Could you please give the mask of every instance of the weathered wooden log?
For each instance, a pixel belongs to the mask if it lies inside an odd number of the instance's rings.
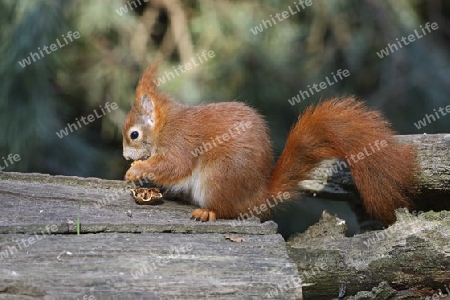
[[[362,234],[350,238],[344,236],[345,222],[326,215],[322,221],[288,243],[288,253],[298,266],[298,270],[288,257],[284,242],[276,232],[276,225],[272,222],[220,220],[214,223],[201,223],[188,220],[192,207],[178,202],[166,201],[163,205],[143,206],[134,203],[125,182],[85,178],[0,172],[0,298],[51,298],[72,299],[92,296],[96,299],[137,299],[170,298],[195,299],[208,297],[226,299],[247,298],[298,299],[304,293],[307,299],[328,299],[336,296],[345,289],[348,296],[378,286],[372,292],[374,299],[382,299],[381,294],[395,295],[429,296],[446,290],[450,283],[450,213],[443,211],[438,213],[426,212],[417,217],[398,211],[398,221],[386,230]],[[422,199],[428,198],[447,203],[450,186],[450,134],[418,136],[399,136],[400,141],[414,143],[418,146],[421,171],[418,187]],[[326,197],[333,195],[338,201],[348,197],[354,187],[349,171],[335,172],[330,176],[325,163],[313,173],[312,181],[303,181],[301,186],[313,183],[308,190]],[[76,235],[78,215],[81,221],[81,235]]]
[[[450,283],[450,212],[444,211],[438,213],[432,212],[421,213],[416,216],[410,215],[405,209],[396,210],[397,222],[385,230],[369,232],[351,237],[345,237],[344,233],[346,229],[344,221],[324,213],[320,222],[311,227],[305,232],[296,236],[287,243],[288,253],[298,266],[298,271],[303,283],[303,293],[306,299],[328,299],[337,297],[340,289],[346,289],[346,295],[353,295],[359,291],[370,290],[385,281],[394,289],[390,292],[399,295],[408,295],[416,297],[407,299],[418,299],[444,291]],[[362,299],[393,299],[376,297]]]
[[[417,194],[415,198],[411,200],[415,210],[428,210],[433,209],[438,210],[443,209],[450,210],[450,167],[450,134],[433,134],[431,135],[401,135],[397,136],[400,142],[413,144],[417,147],[418,153],[417,159],[420,169],[415,193]],[[361,215],[362,210],[360,200],[355,192],[356,188],[352,179],[351,173],[348,168],[343,168],[337,159],[323,161],[311,174],[309,179],[299,183],[300,189],[306,193],[326,199],[349,202],[352,208]]]

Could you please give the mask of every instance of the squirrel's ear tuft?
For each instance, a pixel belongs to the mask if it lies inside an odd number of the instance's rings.
[[[142,112],[144,113],[143,115],[146,123],[151,126],[153,127],[155,124],[155,105],[154,103],[147,94],[144,94],[140,99],[139,103],[139,107]]]
[[[148,92],[156,90],[158,85],[159,85],[156,76],[157,71],[160,64],[159,60],[158,62],[153,63],[149,66],[147,68],[141,78],[138,85],[137,90],[141,93],[148,93]]]

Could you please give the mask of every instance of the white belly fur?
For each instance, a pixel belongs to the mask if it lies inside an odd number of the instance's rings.
[[[202,183],[202,179],[200,177],[200,168],[198,165],[193,171],[190,177],[184,181],[174,185],[170,187],[170,190],[174,192],[182,192],[191,195],[193,203],[201,207],[205,207],[205,187]]]

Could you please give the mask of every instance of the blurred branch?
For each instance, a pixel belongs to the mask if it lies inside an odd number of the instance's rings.
[[[185,12],[179,0],[153,0],[152,3],[157,8],[166,10],[169,17],[169,29],[170,35],[165,36],[164,41],[162,47],[168,54],[172,48],[175,44],[180,56],[181,63],[184,64],[188,62],[193,56],[193,49],[192,40]],[[192,71],[195,72],[195,67]]]

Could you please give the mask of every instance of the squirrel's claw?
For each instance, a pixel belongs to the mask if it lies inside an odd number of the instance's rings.
[[[195,220],[204,222],[209,221],[216,221],[216,212],[212,210],[200,208],[198,208],[193,211],[191,215],[191,219],[195,219]]]

